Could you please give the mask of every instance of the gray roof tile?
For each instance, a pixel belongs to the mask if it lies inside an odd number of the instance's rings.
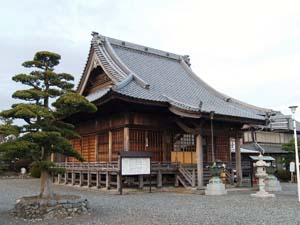
[[[101,65],[109,76],[114,78],[116,85],[112,90],[120,94],[140,99],[169,103],[169,104],[190,112],[200,111],[209,113],[213,111],[217,114],[221,115],[246,118],[258,120],[265,120],[264,113],[269,110],[249,105],[220,93],[209,86],[192,72],[186,61],[186,57],[171,53],[130,43],[115,39],[105,37],[94,33],[92,42],[92,46],[96,52]],[[104,91],[100,93],[96,93],[89,97],[92,101],[108,93]]]

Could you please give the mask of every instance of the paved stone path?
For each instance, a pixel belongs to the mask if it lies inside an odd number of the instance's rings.
[[[208,224],[216,225],[229,224],[231,225],[236,224],[244,225],[253,224],[281,224],[285,225],[294,224],[300,224],[300,203],[297,202],[296,184],[283,184],[283,192],[276,193],[276,198],[272,199],[255,199],[250,197],[251,191],[230,191],[227,196],[216,197],[174,192],[160,192],[150,193],[144,192],[128,193],[122,196],[117,195],[112,191],[107,192],[100,190],[81,188],[59,185],[54,186],[55,191],[62,194],[80,194],[89,199],[92,209],[90,215],[61,220],[27,221],[11,217],[8,211],[12,208],[16,199],[21,196],[34,195],[38,193],[39,187],[39,180],[31,179],[20,180],[14,179],[0,179],[0,225],[7,225],[14,224],[18,225],[33,224],[49,225],[60,224],[93,225],[110,224]]]

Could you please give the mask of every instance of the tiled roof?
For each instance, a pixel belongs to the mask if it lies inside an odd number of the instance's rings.
[[[289,115],[285,115],[280,112],[276,112],[275,115],[271,116],[271,121],[267,127],[265,128],[277,131],[292,131],[293,129],[293,121],[291,116]],[[296,129],[299,133],[300,131],[300,124],[297,120],[296,122]]]
[[[249,105],[220,93],[208,85],[196,75],[193,72],[189,66],[185,56],[178,55],[118,40],[99,35],[94,33],[92,42],[92,46],[95,50],[100,64],[116,84],[112,91],[131,97],[146,100],[169,103],[169,104],[187,112],[199,112],[210,113],[212,110],[216,114],[220,115],[245,118],[257,120],[264,120],[266,112],[270,110]],[[89,98],[95,100],[96,93],[94,96]],[[104,96],[99,93],[99,97]]]
[[[281,145],[271,144],[258,144],[264,149],[264,153],[271,154],[284,154],[288,153],[287,151],[283,150]],[[254,144],[256,143],[252,143],[248,144],[244,144],[240,146],[242,147],[240,148],[253,151],[260,151],[256,145]]]

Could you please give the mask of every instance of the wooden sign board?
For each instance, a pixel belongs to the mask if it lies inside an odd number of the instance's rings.
[[[143,157],[135,158],[127,158],[125,157],[120,159],[122,160],[121,164],[122,165],[121,172],[122,174],[120,175],[149,175],[150,173],[150,158],[141,158]]]
[[[122,176],[129,176],[144,175],[148,175],[149,179],[149,192],[151,192],[151,154],[150,152],[140,151],[121,151],[120,153],[119,151],[120,159],[119,157],[120,169],[120,177],[119,181],[120,193],[122,196]]]

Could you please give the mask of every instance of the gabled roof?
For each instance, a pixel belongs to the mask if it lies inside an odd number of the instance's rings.
[[[261,108],[247,104],[223,94],[212,88],[201,79],[191,70],[188,57],[175,54],[131,43],[103,36],[93,32],[93,36],[88,61],[82,77],[78,86],[78,91],[82,94],[91,69],[89,65],[97,66],[101,66],[104,71],[111,79],[115,84],[98,91],[87,96],[90,101],[94,101],[101,98],[111,91],[126,96],[143,100],[167,103],[172,112],[183,111],[192,117],[200,117],[201,113],[208,113],[213,112],[217,115],[236,117],[257,120],[265,120],[265,113],[272,110]]]

